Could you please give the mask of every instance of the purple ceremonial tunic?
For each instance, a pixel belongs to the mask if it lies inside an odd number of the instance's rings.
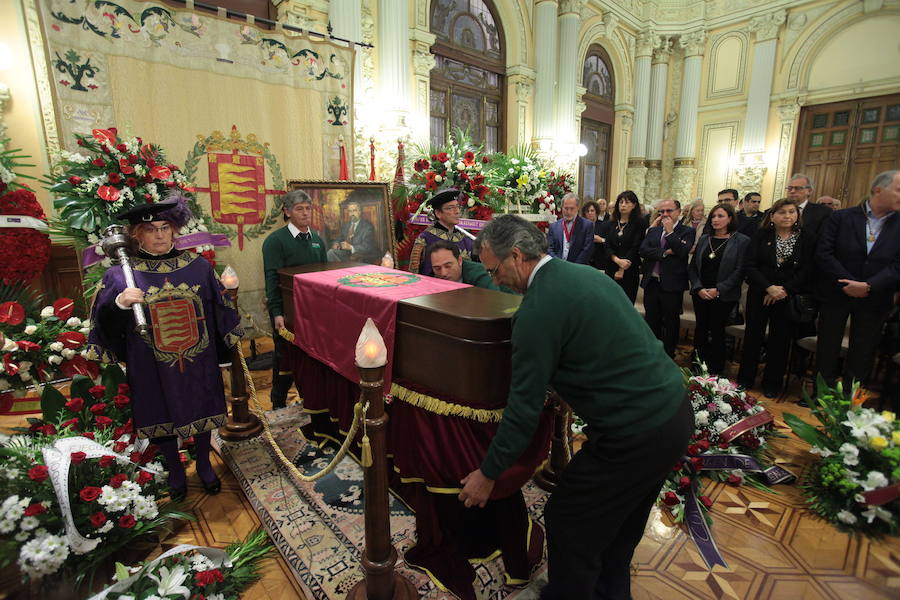
[[[136,334],[133,310],[123,310],[115,304],[115,298],[127,287],[120,265],[112,266],[105,273],[92,310],[93,326],[89,336],[89,349],[94,351],[106,362],[125,361],[131,393],[135,427],[140,437],[150,438],[176,435],[184,438],[220,427],[226,423],[224,388],[219,364],[231,361],[229,350],[243,335],[238,314],[227,302],[224,289],[209,263],[200,255],[180,251],[177,255],[159,259],[136,257],[131,259],[136,285],[145,292],[144,310],[150,329],[146,338]]]
[[[420,233],[419,237],[415,240],[410,259],[410,272],[433,276],[433,272],[430,257],[425,255],[426,248],[431,244],[439,240],[450,241],[458,246],[463,259],[470,259],[473,247],[473,240],[455,228],[452,232],[439,223],[435,223]]]

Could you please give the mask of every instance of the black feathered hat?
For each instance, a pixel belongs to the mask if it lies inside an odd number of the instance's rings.
[[[428,202],[433,209],[442,209],[443,205],[449,202],[460,199],[461,193],[458,189],[447,189],[433,196]]]

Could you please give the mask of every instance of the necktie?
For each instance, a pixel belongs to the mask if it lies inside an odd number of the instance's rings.
[[[301,232],[297,235],[297,239],[308,241],[312,240],[311,239],[311,233],[309,232]]]
[[[665,229],[663,229],[662,234],[660,240],[660,246],[663,251],[665,251],[667,245],[667,241],[665,233]],[[661,260],[656,262],[653,269],[653,274],[659,277],[661,266]]]

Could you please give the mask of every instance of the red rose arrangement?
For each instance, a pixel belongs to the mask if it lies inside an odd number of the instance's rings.
[[[51,245],[49,236],[41,230],[24,227],[14,227],[10,228],[0,228],[0,282],[5,285],[20,283],[28,283],[43,272],[49,260]],[[20,188],[12,191],[0,192],[0,214],[30,217],[46,222],[45,215],[33,192],[26,188]]]

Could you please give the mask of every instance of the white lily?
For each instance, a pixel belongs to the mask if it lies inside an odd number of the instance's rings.
[[[190,594],[190,589],[182,585],[189,575],[180,564],[170,571],[169,568],[164,566],[159,568],[159,577],[149,572],[148,577],[157,583],[159,596],[165,597],[169,595],[180,594],[186,599]]]

